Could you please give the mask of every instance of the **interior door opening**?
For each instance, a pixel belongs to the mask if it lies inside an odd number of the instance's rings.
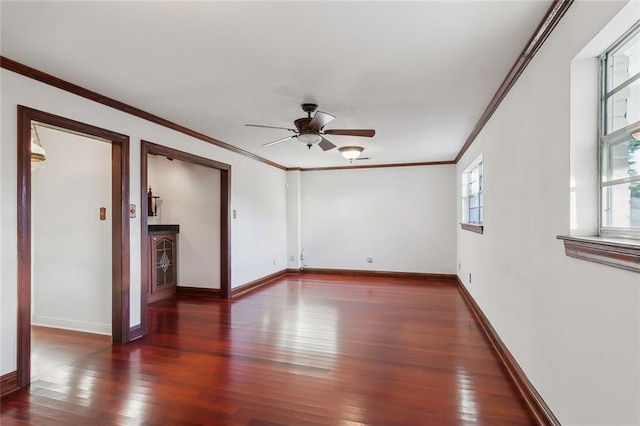
[[[221,170],[160,155],[148,154],[147,159],[147,201],[148,241],[150,257],[148,302],[151,303],[174,295],[177,290],[194,289],[205,290],[212,294],[220,291],[220,186]]]
[[[130,263],[128,202],[129,198],[129,140],[128,136],[23,106],[18,106],[17,165],[17,219],[18,272],[17,293],[18,314],[17,321],[17,388],[27,387],[31,379],[31,342],[32,312],[39,316],[39,321],[65,328],[78,328],[79,322],[90,328],[104,326],[103,333],[110,332],[112,343],[124,343],[130,340],[129,325],[129,267]],[[110,185],[104,204],[110,204],[110,211],[101,208],[88,214],[110,221],[110,229],[100,234],[105,240],[100,248],[107,251],[109,259],[105,264],[110,273],[100,290],[93,289],[96,294],[83,294],[75,300],[82,291],[73,287],[72,282],[87,279],[80,277],[72,277],[73,271],[55,270],[54,251],[71,252],[79,245],[74,237],[67,238],[63,230],[78,226],[79,221],[74,220],[81,214],[82,207],[77,207],[59,214],[56,220],[43,216],[50,205],[62,203],[69,185],[79,184],[73,181],[85,177],[58,180],[57,185],[46,188],[46,198],[32,200],[32,138],[34,124],[45,133],[49,130],[82,137],[85,145],[102,145],[104,149],[100,156],[107,156],[105,167],[109,172],[106,180]],[[82,306],[72,306],[73,315],[69,318],[60,318],[57,304],[69,309],[70,304],[87,304],[87,298],[108,299],[107,304],[99,301],[102,319],[92,325],[91,314]],[[57,281],[69,281],[63,284],[65,288],[51,288],[53,296],[42,296],[41,300],[33,299],[32,284],[34,278],[47,281],[50,273],[55,275]],[[68,153],[59,159],[69,169],[75,163],[86,166],[90,165],[90,159],[84,154],[74,151],[72,156]],[[82,262],[77,252],[64,261]],[[51,167],[57,151],[53,146],[50,153]],[[75,202],[75,198],[85,196],[76,194],[66,201]],[[36,176],[36,186],[43,184]],[[84,189],[96,189],[89,185],[84,185]],[[61,227],[59,221],[64,221],[68,224]],[[32,303],[37,306],[38,310],[32,310]],[[40,259],[37,265],[33,262],[35,258]],[[58,177],[67,173],[58,171]],[[58,233],[51,238],[51,232]],[[34,216],[34,208],[39,209]],[[41,229],[34,230],[33,225]]]
[[[229,212],[230,208],[230,165],[142,140],[141,149],[141,199],[148,201],[142,203],[140,211],[142,239],[142,281],[141,290],[143,330],[147,332],[147,303],[157,300],[155,292],[161,293],[164,289],[155,289],[158,275],[162,275],[161,285],[166,283],[171,261],[168,248],[177,249],[177,267],[171,271],[177,275],[168,281],[177,283],[174,289],[169,288],[168,294],[174,294],[176,289],[204,292],[225,299],[231,297]]]
[[[33,163],[31,174],[31,277],[31,324],[32,328],[31,379],[47,374],[83,353],[88,341],[111,342],[112,270],[112,216],[106,213],[112,211],[111,164],[111,144],[106,141],[59,130],[32,120],[32,138],[39,144],[44,161]],[[81,338],[78,345],[72,345],[71,341]]]

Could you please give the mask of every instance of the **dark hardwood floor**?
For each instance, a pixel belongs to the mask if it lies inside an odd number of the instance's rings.
[[[36,326],[31,326],[31,374],[32,380],[47,376],[51,372],[55,370],[72,364],[77,360],[96,351],[111,347],[111,336],[79,332],[53,328]]]
[[[435,425],[520,425],[536,423],[506,376],[453,282],[311,275],[291,275],[232,302],[186,297],[154,303],[149,310],[149,335],[130,344],[105,348],[83,355],[66,366],[58,367],[34,380],[30,387],[2,398],[2,425],[25,424],[51,425],[156,424],[207,425]]]

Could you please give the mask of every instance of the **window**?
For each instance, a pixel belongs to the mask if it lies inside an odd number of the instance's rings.
[[[601,57],[601,81],[602,91],[601,95],[600,154],[600,235],[640,238],[640,21],[609,49]]]
[[[461,180],[462,182],[462,224],[482,225],[483,221],[483,167],[482,156],[479,156],[462,174]]]

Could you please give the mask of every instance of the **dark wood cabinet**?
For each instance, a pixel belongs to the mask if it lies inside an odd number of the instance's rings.
[[[149,250],[150,256],[149,269],[148,304],[172,296],[176,293],[177,279],[177,255],[178,245],[177,232],[170,229],[152,229],[155,225],[149,225]]]

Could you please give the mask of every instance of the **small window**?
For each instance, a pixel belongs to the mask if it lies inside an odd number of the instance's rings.
[[[640,21],[609,49],[601,56],[602,92],[601,96],[600,173],[600,234],[625,237],[640,238]]]
[[[462,174],[462,223],[468,223],[480,225],[483,223],[483,169],[482,156],[479,156]]]

